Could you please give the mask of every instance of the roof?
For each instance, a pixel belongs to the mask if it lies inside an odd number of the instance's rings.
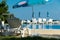
[[[12,18],[8,18],[7,21],[11,28],[15,28],[20,26],[21,24],[21,20],[17,18],[12,16]]]

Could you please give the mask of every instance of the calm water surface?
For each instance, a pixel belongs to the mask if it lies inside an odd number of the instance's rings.
[[[60,29],[60,25],[56,24],[46,24],[48,25],[44,24],[43,25],[37,24],[23,24],[22,27],[23,28],[27,27],[31,29],[34,29],[32,28],[37,29],[42,29],[40,28],[49,29]]]

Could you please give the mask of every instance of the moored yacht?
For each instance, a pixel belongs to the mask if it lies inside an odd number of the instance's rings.
[[[53,24],[53,19],[49,19],[47,22],[48,24],[51,23]]]
[[[42,23],[42,18],[38,18],[38,24],[42,24],[43,22]]]
[[[33,24],[37,24],[37,22],[36,18],[32,18],[32,22]]]

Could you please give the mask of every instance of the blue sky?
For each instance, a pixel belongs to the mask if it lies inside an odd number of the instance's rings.
[[[38,13],[41,12],[41,18],[48,18],[46,17],[47,15],[47,10],[49,13],[49,18],[55,19],[56,20],[60,20],[60,0],[50,0],[50,2],[45,3],[47,4],[41,5],[35,5],[33,6],[34,10],[33,8],[35,16],[38,20]],[[10,13],[14,14],[15,16],[16,17],[20,19],[32,19],[32,7],[31,6],[29,7],[24,7],[13,9],[12,6],[21,0],[7,0],[7,5],[8,3]],[[31,0],[30,2],[32,2]],[[0,1],[1,3],[1,0]]]

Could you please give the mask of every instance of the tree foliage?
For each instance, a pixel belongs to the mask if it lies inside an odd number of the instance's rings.
[[[6,0],[2,0],[2,2],[0,4],[0,19],[3,20],[6,18],[1,14],[5,14],[8,13],[8,6],[6,2]]]
[[[8,4],[7,6],[6,1],[3,0],[0,4],[0,14],[8,12]]]

